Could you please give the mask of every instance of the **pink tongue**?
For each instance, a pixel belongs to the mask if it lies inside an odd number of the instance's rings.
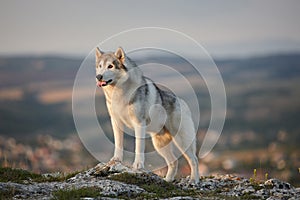
[[[106,81],[100,81],[96,84],[100,87],[105,86],[107,84]]]

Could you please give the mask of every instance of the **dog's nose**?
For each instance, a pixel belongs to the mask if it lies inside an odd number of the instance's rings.
[[[96,77],[99,81],[104,77],[100,74],[99,73]]]

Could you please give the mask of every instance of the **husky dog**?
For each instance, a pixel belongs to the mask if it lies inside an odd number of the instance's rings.
[[[134,130],[135,134],[135,158],[133,166],[136,170],[144,167],[145,134],[150,133],[154,147],[157,151],[165,160],[168,166],[168,169],[165,180],[172,181],[177,171],[177,160],[173,153],[173,143],[177,146],[189,163],[191,170],[191,182],[199,183],[198,164],[198,160],[196,156],[196,144],[195,137],[196,135],[190,111],[186,103],[181,99],[176,97],[173,93],[162,90],[152,81],[148,78],[143,76],[141,69],[127,56],[120,46],[115,52],[104,53],[97,46],[96,51],[96,80],[97,86],[102,87],[105,95],[108,110],[111,120],[114,135],[115,145],[114,155],[111,161],[123,161],[123,127],[126,126]]]

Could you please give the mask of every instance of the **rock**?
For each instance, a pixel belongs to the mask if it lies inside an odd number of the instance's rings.
[[[292,188],[293,190],[294,188],[288,183],[286,183],[281,181],[277,179],[270,179],[266,181],[265,182],[264,184],[268,186],[272,186],[275,189],[284,189],[288,190]]]
[[[293,197],[297,197],[298,198],[300,193],[292,186],[288,183],[286,183],[277,179],[270,179],[266,181],[265,181],[264,185],[268,188],[269,188],[270,196],[268,199],[288,199]]]
[[[262,183],[254,183],[245,178],[232,175],[219,175],[207,177],[202,177],[198,184],[191,183],[188,177],[176,180],[172,183],[167,183],[160,177],[147,170],[136,170],[119,162],[110,162],[106,164],[102,163],[90,169],[80,173],[65,181],[59,182],[52,182],[36,183],[31,181],[23,184],[10,182],[4,183],[0,183],[0,198],[2,193],[10,193],[14,199],[42,199],[47,200],[53,198],[54,192],[60,190],[66,190],[83,188],[88,187],[99,188],[99,198],[81,197],[86,200],[99,199],[139,198],[170,199],[174,200],[181,199],[215,199],[238,198],[275,199],[300,199],[300,188],[294,188],[291,184],[275,179],[270,179]],[[60,174],[58,173],[43,175],[46,177],[56,177]]]
[[[197,199],[192,197],[187,196],[185,197],[175,197],[164,199],[161,200],[192,200]]]

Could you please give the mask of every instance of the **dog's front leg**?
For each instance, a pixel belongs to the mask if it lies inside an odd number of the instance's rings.
[[[144,159],[145,141],[145,135],[146,129],[145,131],[145,126],[138,124],[140,125],[136,125],[134,129],[135,129],[135,160],[133,164],[133,166],[135,169],[139,169],[144,168]]]
[[[112,159],[111,157],[111,161],[120,161],[120,163],[123,159],[123,131],[121,125],[121,123],[117,123],[117,121],[113,118],[111,118],[111,120],[114,136],[114,140],[115,146],[114,155]]]

